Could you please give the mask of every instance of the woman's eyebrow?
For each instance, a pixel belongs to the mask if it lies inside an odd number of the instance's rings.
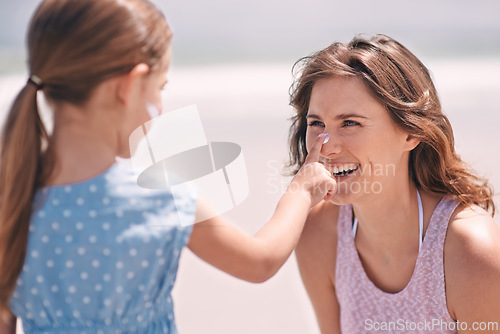
[[[335,119],[340,120],[344,120],[350,118],[359,118],[368,119],[368,117],[358,114],[354,113],[351,113],[347,114],[340,114],[335,117]],[[321,117],[317,116],[319,115],[312,114],[308,114],[307,113],[306,118],[311,118],[321,120]]]
[[[312,114],[308,114],[307,113],[306,118],[311,118],[321,120],[321,117],[317,116],[319,115]]]
[[[359,118],[368,119],[368,117],[358,114],[354,113],[351,113],[347,114],[341,114],[336,116],[335,118],[339,120],[342,120],[350,118]]]

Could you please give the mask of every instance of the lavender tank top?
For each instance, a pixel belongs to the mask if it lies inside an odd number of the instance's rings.
[[[404,289],[396,293],[387,293],[376,287],[366,274],[355,246],[352,230],[352,205],[347,205],[340,208],[338,223],[338,238],[336,268],[336,280],[335,284],[337,297],[340,307],[340,322],[342,334],[379,333],[456,333],[456,323],[451,317],[447,309],[445,289],[443,252],[444,242],[449,220],[458,203],[450,198],[443,198],[438,204],[432,215],[411,279]]]

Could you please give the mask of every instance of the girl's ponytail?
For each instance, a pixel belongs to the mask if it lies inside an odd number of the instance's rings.
[[[37,190],[43,182],[52,165],[53,159],[48,157],[48,135],[39,114],[37,104],[37,91],[41,86],[41,82],[35,82],[37,77],[31,77],[26,85],[17,96],[11,108],[3,129],[0,147],[0,283],[0,313],[3,317],[9,313],[8,303],[15,287],[24,262],[28,239],[29,225],[34,197]],[[41,170],[43,165],[46,170]]]

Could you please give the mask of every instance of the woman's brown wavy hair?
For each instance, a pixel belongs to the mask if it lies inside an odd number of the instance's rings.
[[[384,105],[392,120],[402,129],[412,136],[420,140],[420,144],[411,151],[409,159],[409,175],[418,188],[434,193],[453,196],[460,202],[467,205],[476,204],[491,212],[493,217],[495,210],[492,188],[485,179],[478,177],[461,159],[455,152],[453,131],[448,118],[442,113],[440,101],[428,70],[418,58],[400,43],[385,35],[374,35],[370,37],[357,36],[347,44],[337,42],[318,52],[299,60],[294,66],[294,71],[298,70],[299,74],[291,88],[291,104],[295,110],[290,131],[290,159],[289,166],[295,174],[304,162],[307,153],[306,146],[307,114],[313,85],[320,79],[336,76],[348,76],[361,78],[376,98]]]
[[[171,32],[164,17],[153,4],[146,0],[45,0],[38,7],[31,20],[27,38],[29,72],[43,80],[42,91],[49,102],[62,102],[80,105],[86,102],[98,84],[110,78],[127,73],[138,63],[147,63],[152,71],[158,68],[169,47]],[[29,225],[36,192],[44,185],[54,166],[54,154],[51,144],[51,139],[40,118],[37,103],[37,86],[33,83],[27,83],[13,103],[3,129],[0,147],[0,316],[9,317],[9,301],[24,263],[28,240]]]

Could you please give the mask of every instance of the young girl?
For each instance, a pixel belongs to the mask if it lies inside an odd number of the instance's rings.
[[[0,310],[2,314],[0,333],[14,333],[15,316],[21,318],[26,333],[113,333],[117,332],[176,333],[171,295],[182,248],[186,245],[202,259],[236,277],[253,282],[261,282],[272,276],[286,260],[296,245],[309,210],[336,188],[330,173],[317,161],[324,136],[318,136],[303,168],[292,181],[293,185],[283,196],[272,218],[254,237],[247,236],[218,217],[183,228],[178,219],[195,222],[196,198],[188,192],[181,202],[167,190],[147,190],[137,186],[130,164],[116,163],[116,157],[129,157],[129,134],[149,119],[146,105],[151,104],[161,110],[160,91],[166,83],[166,75],[170,60],[170,31],[162,14],[148,0],[44,0],[34,15],[28,32],[29,79],[13,104],[3,131],[0,166]],[[52,136],[47,133],[38,113],[36,97],[40,89],[54,110],[54,128]]]
[[[328,202],[320,203],[311,212],[296,250],[296,254],[303,282],[314,307],[322,334],[372,332],[413,333],[500,333],[500,229],[493,219],[494,207],[491,187],[472,173],[455,152],[451,125],[441,110],[439,99],[427,69],[412,53],[399,43],[384,35],[376,35],[370,38],[355,37],[349,44],[336,43],[303,60],[302,71],[295,84],[291,100],[297,112],[292,128],[291,153],[293,166],[300,167],[318,133],[327,132],[331,140],[321,148],[320,160],[337,179],[337,191]]]

